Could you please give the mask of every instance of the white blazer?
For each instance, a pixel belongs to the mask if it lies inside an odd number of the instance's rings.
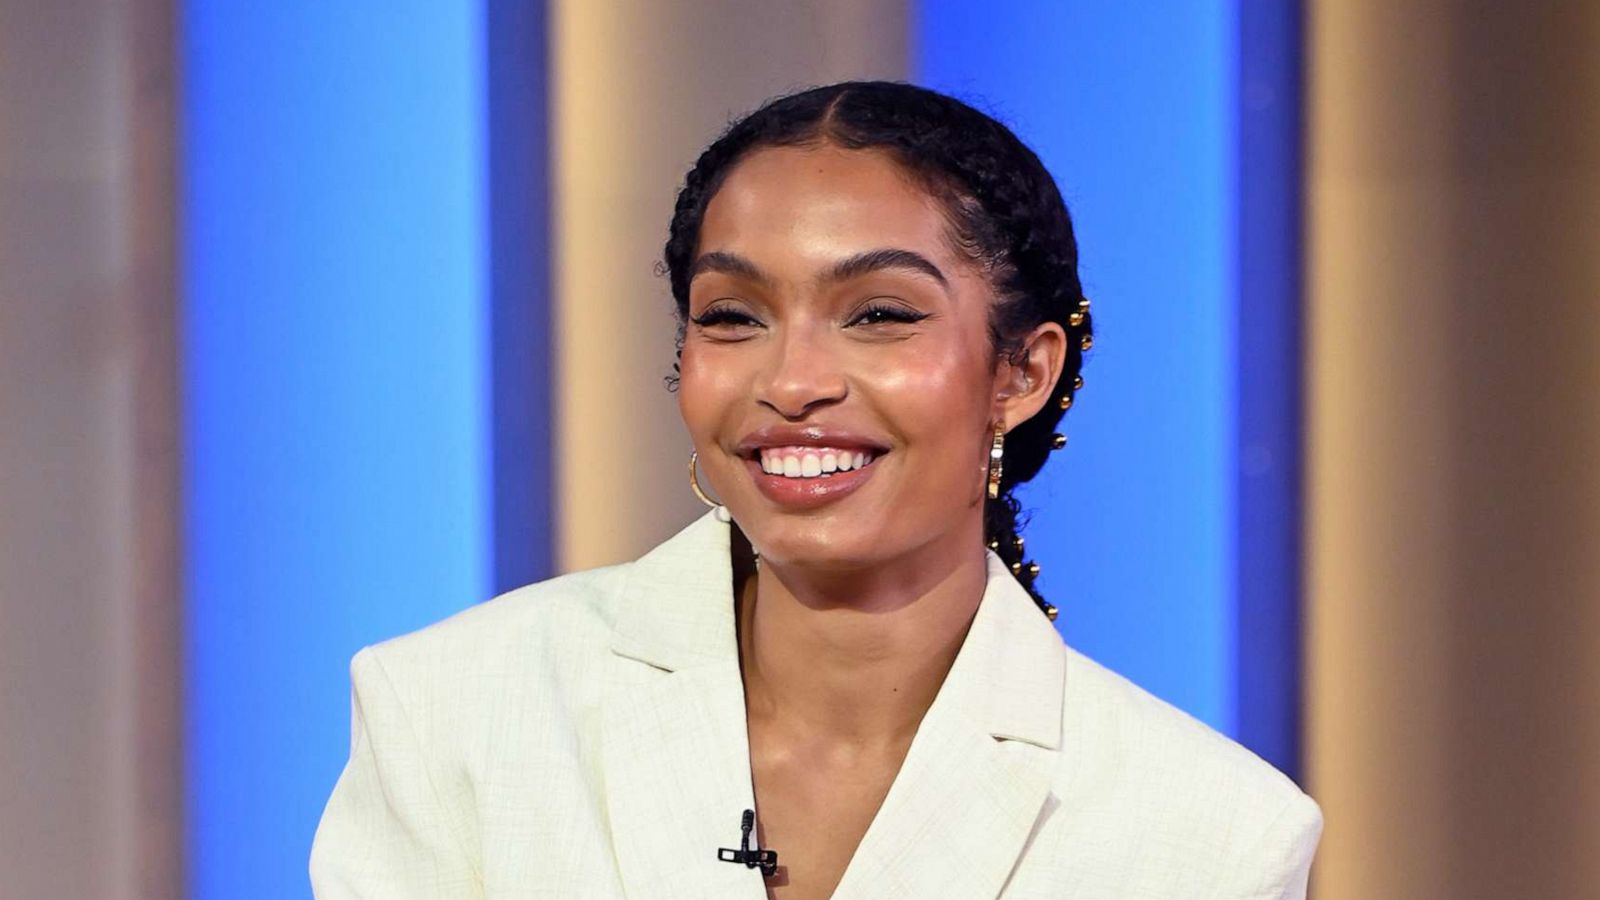
[[[311,877],[318,898],[764,898],[760,871],[717,859],[717,849],[738,847],[742,810],[754,808],[742,685],[736,647],[728,524],[712,511],[635,562],[567,575],[511,592],[421,631],[362,650],[353,660],[353,733],[350,759],[327,804],[312,850]],[[845,898],[1301,898],[1321,826],[1319,808],[1286,778],[1248,751],[1069,648],[991,551],[987,587],[968,635],[834,896]]]

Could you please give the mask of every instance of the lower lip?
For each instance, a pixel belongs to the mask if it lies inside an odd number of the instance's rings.
[[[746,464],[758,489],[771,501],[791,509],[812,509],[835,501],[854,492],[870,479],[881,460],[881,455],[860,469],[835,472],[825,476],[794,478],[763,472],[758,460],[747,459]]]

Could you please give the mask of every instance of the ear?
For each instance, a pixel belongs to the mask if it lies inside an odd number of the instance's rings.
[[[995,399],[991,418],[1008,431],[1037,414],[1049,400],[1063,370],[1066,353],[1066,333],[1059,323],[1046,321],[1037,326],[1026,338],[1019,353],[1011,357],[1003,353],[997,361],[995,376]]]

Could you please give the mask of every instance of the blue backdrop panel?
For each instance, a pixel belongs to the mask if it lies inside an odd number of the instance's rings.
[[[918,8],[916,78],[976,102],[1015,127],[1056,175],[1079,229],[1085,290],[1092,299],[1097,336],[1084,371],[1086,386],[1064,424],[1069,441],[1022,500],[1036,515],[1027,535],[1042,564],[1041,590],[1062,609],[1060,627],[1071,643],[1223,731],[1237,733],[1236,438],[1236,153],[1237,11],[1230,1],[1147,5],[1104,0],[1064,3],[1049,0],[1002,0],[983,5],[953,0],[923,0]]]
[[[1264,0],[1240,6],[1239,171],[1239,544],[1239,736],[1242,741],[1282,769],[1297,777],[1301,766],[1302,596],[1302,317],[1302,10],[1298,0]]]
[[[417,627],[489,595],[494,569],[485,189],[485,110],[483,12],[475,2],[188,2],[182,6],[184,359],[187,427],[187,555],[190,856],[195,897],[307,897],[305,866],[313,830],[348,746],[347,661],[358,646]]]
[[[487,202],[493,386],[491,390],[494,556],[493,589],[497,593],[552,575],[553,551],[552,529],[551,388],[549,248],[548,127],[546,84],[546,11],[543,0],[495,0],[485,8],[488,76],[488,190]]]

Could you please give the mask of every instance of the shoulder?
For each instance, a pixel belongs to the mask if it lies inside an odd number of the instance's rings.
[[[351,679],[360,703],[393,703],[425,744],[457,746],[475,741],[494,721],[531,715],[552,726],[570,719],[573,711],[583,706],[602,683],[620,597],[631,563],[577,572],[514,589],[419,630],[365,647],[351,661]]]
[[[480,741],[487,735],[510,736],[506,723],[516,723],[517,729],[540,728],[549,738],[591,725],[589,713],[612,689],[632,687],[649,667],[631,663],[613,650],[640,634],[664,644],[688,640],[690,656],[696,648],[694,640],[722,645],[726,636],[713,627],[731,623],[731,612],[710,587],[726,581],[727,525],[705,515],[637,559],[625,563],[571,573],[512,590],[420,630],[364,648],[352,663],[351,673],[358,700],[397,703],[425,743],[435,736],[442,747]]]
[[[1168,846],[1209,859],[1208,866],[1222,867],[1216,878],[1257,878],[1264,887],[1301,880],[1321,831],[1322,819],[1318,806],[1293,781],[1246,748],[1068,646],[1063,716],[1063,760],[1071,773],[1065,789],[1079,808],[1091,808],[1139,833],[1148,846]]]
[[[506,657],[557,651],[561,646],[580,648],[607,641],[630,563],[566,574],[511,590],[421,629],[368,647],[365,652],[380,657],[388,668],[437,670],[488,665]]]
[[[1236,792],[1242,800],[1274,805],[1302,793],[1291,780],[1243,746],[1071,647],[1066,647],[1067,668],[1063,718],[1068,743],[1079,737],[1084,764],[1138,769],[1139,777],[1159,782],[1167,778],[1203,779],[1207,786]]]
[[[693,633],[709,619],[728,618],[716,601],[719,589],[726,594],[728,525],[707,513],[643,555],[628,562],[571,573],[515,589],[420,630],[370,647],[362,653],[382,659],[385,667],[420,670],[448,679],[452,672],[497,670],[512,662],[534,660],[556,668],[587,665],[611,646],[625,613],[634,630],[672,629],[675,624]]]

